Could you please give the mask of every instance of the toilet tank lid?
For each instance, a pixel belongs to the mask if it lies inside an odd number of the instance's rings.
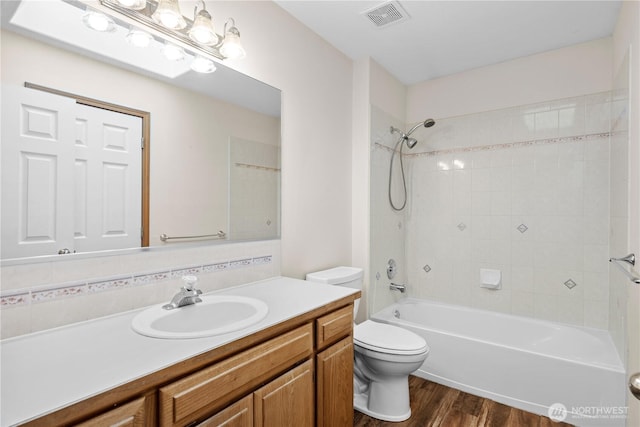
[[[337,284],[359,279],[363,277],[363,269],[354,267],[350,267],[340,266],[342,267],[337,267],[326,270],[306,274],[306,280],[328,284]]]

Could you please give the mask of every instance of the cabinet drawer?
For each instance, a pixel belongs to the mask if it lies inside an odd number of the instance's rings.
[[[122,405],[118,407],[77,425],[77,427],[97,427],[114,426],[123,427],[127,426],[134,427],[150,427],[155,425],[155,415],[154,396],[146,396]]]
[[[183,426],[218,410],[250,392],[256,387],[284,371],[313,353],[313,333],[311,324],[307,324],[195,373],[160,389],[159,398],[161,426]]]
[[[317,348],[321,349],[334,342],[346,336],[351,334],[353,326],[353,306],[350,305],[321,317],[316,320],[316,336]]]

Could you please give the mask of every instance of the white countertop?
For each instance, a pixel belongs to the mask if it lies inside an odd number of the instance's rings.
[[[5,427],[19,424],[49,413],[152,373],[174,364],[305,313],[358,292],[354,289],[308,282],[296,279],[277,277],[270,279],[213,292],[219,294],[248,296],[262,300],[269,306],[269,312],[263,321],[243,330],[212,337],[192,339],[159,339],[142,336],[132,330],[131,321],[142,309],[0,341],[0,387],[0,426]]]

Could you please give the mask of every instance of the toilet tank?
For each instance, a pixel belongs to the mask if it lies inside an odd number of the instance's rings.
[[[306,281],[316,282],[347,287],[361,290],[363,283],[363,269],[359,268],[343,266],[306,274]]]
[[[363,286],[363,269],[359,268],[343,266],[306,274],[306,280],[312,282],[341,286],[361,290]],[[358,311],[360,299],[359,298],[354,301],[354,321]]]

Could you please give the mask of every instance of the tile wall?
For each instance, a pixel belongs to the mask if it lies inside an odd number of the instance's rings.
[[[267,239],[277,237],[280,233],[280,147],[235,137],[230,137],[229,186],[229,237],[234,240],[251,239]]]
[[[611,138],[610,201],[610,257],[622,257],[631,252],[629,241],[629,196],[628,192],[629,182],[629,58],[626,57],[614,82],[613,102],[611,112]],[[609,273],[610,287],[609,316],[609,328],[613,340],[623,361],[626,365],[627,350],[626,346],[627,288],[634,285],[616,267],[611,264]]]
[[[609,92],[457,117],[438,119],[435,127],[416,131],[413,135],[419,142],[415,149],[405,152],[405,165],[408,169],[409,203],[403,218],[407,277],[410,295],[474,307],[585,326],[607,329],[609,317],[609,153],[611,96]],[[501,290],[482,289],[480,285],[480,268],[499,269],[502,274]],[[374,174],[380,174],[379,180],[386,181],[387,169],[374,167]]]
[[[398,265],[397,276],[392,280],[397,283],[405,283],[407,279],[407,273],[405,257],[405,217],[404,212],[396,212],[391,209],[388,199],[389,166],[392,150],[397,140],[397,135],[390,134],[390,126],[404,128],[404,123],[378,108],[372,106],[371,113],[371,186],[370,209],[371,214],[370,227],[370,282],[367,294],[367,303],[370,313],[376,312],[400,298],[400,294],[389,290],[389,280],[386,273],[386,267],[390,259],[394,259]],[[402,202],[394,196],[401,194],[402,188],[396,174],[393,183],[392,192],[396,206]],[[398,166],[397,162],[394,166],[396,173]]]
[[[205,292],[280,275],[280,240],[275,240],[214,245],[169,248],[110,256],[85,257],[51,262],[3,264],[1,271],[2,289],[0,293],[0,335],[3,339],[131,310],[170,300],[182,284],[181,276],[194,273],[199,278],[198,287]]]

